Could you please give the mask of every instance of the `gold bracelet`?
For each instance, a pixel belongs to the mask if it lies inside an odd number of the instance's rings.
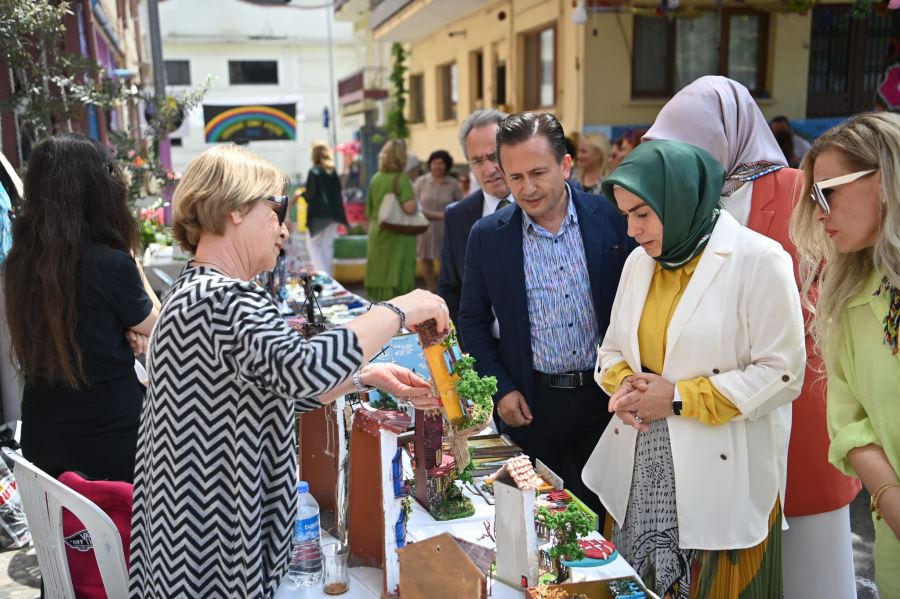
[[[895,487],[900,488],[900,484],[892,482],[884,483],[878,487],[870,499],[870,511],[876,514],[876,519],[881,520],[880,510],[878,505],[882,495],[889,489]]]

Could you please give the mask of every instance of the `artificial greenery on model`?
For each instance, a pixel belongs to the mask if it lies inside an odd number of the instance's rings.
[[[563,571],[561,560],[576,561],[583,559],[585,554],[578,540],[588,535],[592,529],[592,519],[574,503],[570,503],[565,511],[553,512],[544,507],[540,508],[537,513],[537,519],[545,524],[551,536],[553,543],[549,552],[559,576]]]
[[[493,396],[497,391],[497,382],[496,377],[492,376],[481,377],[474,368],[475,360],[472,356],[466,355],[457,360],[453,368],[453,374],[459,377],[455,384],[458,396],[472,404],[472,409],[468,416],[457,426],[457,430],[479,430],[488,424],[493,412]]]

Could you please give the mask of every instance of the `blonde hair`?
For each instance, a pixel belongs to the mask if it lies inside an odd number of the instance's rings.
[[[609,175],[610,156],[612,149],[611,143],[606,135],[598,132],[590,132],[579,136],[576,146],[582,143],[586,143],[596,151],[602,153],[603,159],[600,170],[600,178],[602,179]]]
[[[327,172],[331,172],[335,170],[335,162],[330,147],[326,141],[320,140],[312,141],[312,146],[311,157],[313,165],[323,167]]]
[[[392,172],[397,173],[404,172],[407,160],[406,147],[405,143],[401,140],[389,140],[382,148],[378,155],[379,165],[379,170],[383,172]]]
[[[840,346],[841,312],[876,268],[882,271],[893,285],[900,286],[900,169],[896,160],[900,153],[900,115],[882,112],[860,114],[833,128],[818,138],[803,161],[804,183],[802,193],[791,217],[790,237],[796,246],[799,259],[802,299],[813,314],[812,332],[827,364],[836,359],[836,348]],[[813,171],[816,159],[826,150],[836,150],[841,154],[848,167],[856,171],[878,169],[881,175],[880,193],[884,211],[880,234],[874,247],[848,253],[839,253],[814,216],[815,204],[809,199],[814,180]]]
[[[189,163],[175,192],[173,200],[173,235],[184,250],[195,254],[202,231],[220,235],[224,233],[225,219],[228,213],[237,210],[245,213],[258,201],[269,196],[283,193],[289,183],[288,177],[274,165],[244,148],[233,145],[220,145],[206,150]]]

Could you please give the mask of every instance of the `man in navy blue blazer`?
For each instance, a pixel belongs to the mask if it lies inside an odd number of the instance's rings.
[[[496,134],[499,123],[508,115],[496,109],[482,109],[474,112],[462,122],[459,133],[459,140],[471,171],[481,188],[462,200],[446,207],[440,273],[436,292],[447,302],[451,319],[457,325],[464,270],[466,246],[471,228],[477,220],[511,203],[512,197],[502,172],[499,168],[496,151]],[[459,345],[465,350],[465,340],[458,330]]]
[[[467,350],[476,358],[479,374],[497,376],[498,391],[494,399],[501,428],[534,459],[539,459],[563,478],[567,488],[602,515],[604,511],[597,497],[581,483],[581,470],[610,419],[608,399],[593,379],[597,348],[609,324],[609,316],[624,262],[634,243],[626,235],[626,223],[613,204],[601,196],[575,191],[567,185],[573,159],[566,153],[563,128],[550,113],[516,113],[499,125],[496,142],[501,166],[516,203],[478,220],[468,239],[459,321]],[[499,339],[491,333],[495,314],[499,325]]]

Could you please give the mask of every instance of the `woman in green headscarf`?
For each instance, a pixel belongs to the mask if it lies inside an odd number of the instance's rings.
[[[661,596],[717,599],[782,597],[781,554],[781,509],[785,486],[787,447],[791,422],[790,403],[800,392],[805,362],[803,321],[790,258],[776,242],[744,228],[718,206],[725,170],[707,151],[681,142],[655,141],[639,145],[605,181],[604,191],[628,220],[628,234],[640,244],[626,261],[612,310],[611,323],[598,354],[597,380],[611,396],[608,409],[617,412],[583,471],[584,483],[597,493],[609,512],[612,540],[649,587]]]

